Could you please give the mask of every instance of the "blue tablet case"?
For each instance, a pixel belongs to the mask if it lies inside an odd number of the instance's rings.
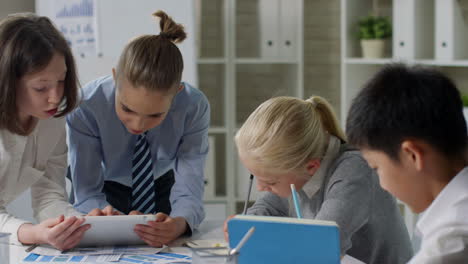
[[[238,215],[228,221],[229,244],[231,248],[235,247],[250,228],[255,225],[255,230],[253,234],[250,238],[240,250],[240,254],[238,259],[240,264],[254,263],[258,264],[265,263],[271,264],[300,263],[313,263],[340,264],[340,246],[339,229],[335,222],[315,220],[311,219],[301,219],[285,217],[259,216],[247,215]]]

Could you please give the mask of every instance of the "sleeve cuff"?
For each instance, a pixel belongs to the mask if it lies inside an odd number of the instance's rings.
[[[5,224],[2,231],[5,232],[11,233],[10,238],[10,242],[11,244],[20,245],[24,245],[19,241],[18,236],[19,227],[24,224],[30,223],[30,222],[14,218],[13,219],[9,219],[7,223],[5,223]]]
[[[186,231],[183,235],[187,235],[190,236],[193,232],[193,230],[197,228],[202,220],[204,216],[187,215],[187,213],[183,214],[185,213],[178,211],[175,211],[171,212],[170,216],[174,218],[175,217],[180,217],[184,218],[187,224],[187,228],[188,227]],[[201,217],[201,220],[197,221],[197,217],[198,218]]]

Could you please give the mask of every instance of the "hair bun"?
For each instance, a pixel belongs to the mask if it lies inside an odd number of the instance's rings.
[[[174,43],[179,43],[186,39],[187,34],[186,33],[182,24],[178,24],[162,10],[159,10],[154,13],[153,12],[153,16],[161,18],[159,22],[160,28],[161,33],[160,31],[159,37],[167,39]]]

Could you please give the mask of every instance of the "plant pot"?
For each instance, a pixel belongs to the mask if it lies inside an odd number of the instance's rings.
[[[362,50],[363,58],[382,58],[384,57],[385,49],[385,40],[383,39],[365,39],[361,40],[361,46]]]

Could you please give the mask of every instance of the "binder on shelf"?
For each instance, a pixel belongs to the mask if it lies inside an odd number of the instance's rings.
[[[261,58],[288,60],[297,59],[297,48],[299,24],[298,16],[300,18],[299,11],[299,0],[258,0],[260,29],[260,54]]]
[[[468,59],[468,18],[464,16],[463,11],[464,10],[460,5],[460,1],[456,0],[435,0],[435,10],[436,24],[435,28],[436,40],[436,60],[453,60]]]
[[[260,28],[260,54],[261,58],[278,58],[279,38],[279,25],[280,11],[279,6],[280,0],[259,0],[258,3],[259,16]]]
[[[239,252],[238,264],[249,263],[254,263],[258,264],[265,263],[273,264],[286,263],[340,263],[340,240],[339,229],[335,222],[310,219],[301,219],[285,217],[262,216],[248,215],[237,215],[228,222],[229,244],[231,248],[235,247],[250,228],[255,226],[255,231]]]
[[[297,59],[297,44],[298,40],[297,39],[299,27],[298,19],[299,15],[299,0],[279,0],[280,9],[280,15],[279,19],[280,23],[280,30],[279,41],[278,46],[279,58],[284,59]]]
[[[208,200],[212,199],[216,197],[216,163],[215,156],[216,158],[215,152],[216,148],[215,143],[215,137],[213,136],[209,136],[209,150],[208,154],[206,158],[204,174],[205,185],[204,194],[204,200]]]
[[[434,5],[432,5],[425,0],[394,0],[393,13],[393,54],[396,59],[430,59],[434,57],[434,23],[433,19],[434,15]]]

